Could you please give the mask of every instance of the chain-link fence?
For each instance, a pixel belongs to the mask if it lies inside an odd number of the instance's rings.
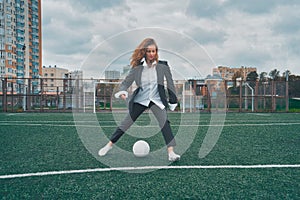
[[[254,81],[238,81],[234,82],[230,81],[226,81],[227,89],[227,103],[228,111],[237,111],[242,112],[244,111],[261,112],[289,111],[288,82],[282,81],[270,81],[266,82]]]
[[[78,80],[64,79],[42,79],[44,78],[36,79],[13,79],[3,78],[0,83],[0,110],[4,112],[24,112],[37,111],[41,112],[46,111],[66,111],[72,108],[72,104],[73,102],[72,97],[74,93],[76,84],[80,84]]]
[[[113,96],[119,84],[118,80],[73,79],[69,78],[53,79],[46,78],[32,79],[13,79],[3,78],[0,82],[0,112],[68,112],[72,111],[89,112],[93,112],[110,111],[114,109],[126,110],[126,104]],[[178,111],[187,112],[207,112],[216,111],[219,109],[229,112],[287,112],[291,109],[300,107],[299,99],[289,99],[289,82],[281,81],[234,81],[212,80],[207,80],[198,85],[192,81],[175,81],[179,102]]]

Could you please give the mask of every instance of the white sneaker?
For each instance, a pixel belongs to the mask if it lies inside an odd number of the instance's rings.
[[[169,161],[173,162],[176,161],[180,160],[180,155],[173,153],[175,152],[170,152],[172,153],[169,153]]]
[[[105,156],[108,152],[109,151],[112,149],[112,145],[111,147],[109,144],[105,145],[104,147],[99,150],[98,155],[101,156]]]

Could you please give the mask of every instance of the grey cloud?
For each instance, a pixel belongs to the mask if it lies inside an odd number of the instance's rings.
[[[90,12],[99,11],[105,8],[108,8],[113,7],[117,5],[123,4],[124,0],[69,0],[71,5],[73,5],[77,9],[82,11],[86,11]]]
[[[86,63],[84,67],[96,73],[111,62],[110,67],[128,65],[132,50],[146,37],[153,37],[158,43],[160,49],[161,59],[173,60],[178,57],[189,57],[195,64],[200,62],[198,45],[185,38],[191,38],[204,47],[218,63],[230,66],[258,66],[260,71],[262,67],[272,67],[283,62],[282,58],[286,57],[286,50],[292,56],[295,64],[298,60],[300,41],[299,36],[299,12],[300,8],[295,0],[288,1],[274,0],[259,1],[215,0],[191,0],[185,10],[182,2],[172,3],[154,0],[151,9],[147,9],[150,2],[136,1],[126,1],[126,3],[121,0],[115,1],[77,0],[57,1],[49,0],[44,2],[43,23],[43,44],[45,65],[54,64],[53,60],[62,61],[67,64],[79,63],[78,60],[89,57],[88,61],[96,61],[96,63]],[[263,51],[258,46],[267,46],[277,43],[284,47],[285,51],[280,51],[270,47]],[[167,30],[177,30],[168,34],[168,31],[147,27],[163,27]],[[103,43],[91,56],[89,54],[99,43]],[[200,65],[213,67],[212,63],[204,64]],[[192,43],[182,45],[182,40]],[[123,31],[129,31],[128,34],[121,34]],[[179,35],[184,32],[188,35]],[[255,49],[250,49],[253,44]],[[207,57],[203,51],[203,57]],[[298,70],[289,69],[294,72]],[[269,66],[264,63],[271,63]],[[47,63],[50,59],[52,63]]]
[[[296,5],[300,3],[298,0],[290,0],[286,1],[278,0],[256,0],[246,1],[234,0],[230,0],[232,1],[228,1],[227,6],[232,7],[230,8],[235,8],[242,11],[254,14],[258,14],[265,13],[272,11],[274,9],[279,6]]]
[[[50,39],[49,37],[47,43],[44,44],[44,48],[46,48],[57,54],[64,55],[70,55],[75,54],[81,52],[88,52],[89,48],[89,45],[88,45],[90,41],[89,39],[84,37],[80,37],[77,35],[72,35],[67,33],[63,35],[60,35],[56,38],[55,38]]]
[[[298,57],[299,57],[300,53],[300,38],[292,38],[288,40],[288,45],[287,43],[288,48],[287,51],[289,52],[288,55],[289,56],[290,54],[290,56],[294,55]]]
[[[195,0],[191,0],[188,6],[186,13],[188,15],[199,17],[215,18],[215,16],[223,16],[226,12],[230,12],[233,10],[237,10],[243,12],[254,14],[259,14],[266,13],[270,12],[278,6],[282,5],[286,6],[287,5],[299,5],[300,3],[299,1],[295,0],[284,1],[280,0],[253,0],[249,1],[233,0],[228,0],[223,2],[216,0],[200,0],[202,1]]]
[[[91,39],[92,35],[92,34],[87,31],[89,30],[84,28],[86,27],[80,27],[79,29],[80,24],[79,24],[71,22],[70,23],[66,23],[62,24],[65,26],[56,26],[58,27],[53,26],[45,27],[44,31],[43,32],[43,38],[47,38],[47,40],[42,44],[46,47],[44,48],[49,48],[51,49],[58,54],[62,54],[67,55],[75,53],[79,51],[88,51],[89,49],[88,45]]]
[[[216,30],[210,30],[199,27],[195,27],[190,31],[189,32],[193,39],[200,43],[201,45],[214,44],[222,44],[226,39],[227,35],[225,31],[224,30],[220,30],[214,29]]]
[[[298,57],[300,54],[300,23],[299,25],[300,17],[300,5],[296,6],[292,6],[288,6],[280,7],[278,8],[276,13],[277,15],[277,19],[274,23],[272,27],[272,31],[274,35],[277,35],[283,38],[284,38],[284,45],[286,49],[285,51],[290,55],[294,55]]]
[[[216,1],[206,0],[200,0],[202,1],[194,0],[190,0],[189,4],[186,10],[186,14],[189,16],[204,17],[209,17],[209,18],[213,17],[217,15],[221,15],[223,13],[222,6],[217,4],[217,2]]]
[[[68,55],[77,54],[83,52],[88,52],[90,48],[90,42],[92,38],[91,30],[94,26],[93,22],[89,18],[89,16],[85,14],[80,15],[79,12],[75,12],[72,8],[72,4],[66,4],[60,5],[58,1],[47,5],[48,9],[43,13],[43,37],[44,41],[43,44],[43,48],[50,52],[55,52],[56,55]]]
[[[286,9],[282,12],[278,14],[280,16],[276,16],[279,18],[275,23],[273,27],[273,30],[274,34],[298,34],[296,33],[300,31],[300,13],[299,8],[300,10],[300,5],[297,7],[293,8],[292,6],[287,8],[289,8],[290,9]]]
[[[264,1],[259,0],[243,1],[235,0],[231,0],[225,5],[230,8],[234,8],[240,11],[250,13],[256,14],[268,12],[281,2],[285,3],[285,2],[278,0],[262,0]]]
[[[242,50],[234,56],[234,61],[231,62],[234,63],[241,65],[239,66],[254,67],[263,67],[266,61],[272,58],[272,55],[270,55],[261,51],[252,49],[254,50]]]

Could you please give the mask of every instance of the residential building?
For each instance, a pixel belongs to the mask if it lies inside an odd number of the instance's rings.
[[[63,91],[63,80],[66,78],[68,78],[69,72],[67,69],[56,67],[56,65],[55,64],[53,68],[52,66],[47,67],[43,66],[42,75],[43,79],[43,83],[44,91],[49,92],[55,92],[59,91],[59,92]]]
[[[131,68],[131,66],[129,65],[125,66],[124,65],[122,75],[127,75],[129,72]]]
[[[243,66],[239,68],[232,68],[224,66],[218,66],[217,68],[213,68],[213,75],[219,75],[222,79],[227,80],[232,80],[232,77],[233,79],[235,73],[239,72],[242,77],[240,78],[245,79],[246,79],[247,75],[251,72],[257,71],[258,70],[254,67],[243,67]]]
[[[72,71],[68,73],[68,76],[69,80],[67,84],[69,88],[70,90],[71,88],[71,91],[76,93],[76,91],[73,91],[73,88],[78,88],[76,89],[81,91],[81,89],[78,89],[83,87],[83,71],[79,70],[74,70],[76,71]],[[78,90],[77,92],[79,92]]]
[[[39,81],[33,79],[41,77],[42,71],[42,45],[41,10],[41,0],[0,0],[0,73],[0,77],[8,79],[8,88],[21,93],[28,83],[27,78],[33,78],[31,85],[36,87],[39,83]]]
[[[114,70],[108,70],[106,71],[105,72],[105,79],[120,79],[121,74],[120,71]]]

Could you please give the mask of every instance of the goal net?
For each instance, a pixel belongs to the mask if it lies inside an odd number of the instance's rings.
[[[81,109],[85,112],[94,112],[94,113],[106,111],[118,111],[123,112],[127,111],[127,106],[126,101],[119,98],[115,98],[114,94],[119,91],[120,82],[118,81],[99,80],[91,82],[90,80],[88,81],[84,81],[83,85],[82,94],[82,99],[83,104]],[[184,80],[175,80],[174,82],[177,96],[178,98],[178,105],[176,109],[177,112],[192,112],[200,109],[204,106],[202,97],[195,95],[191,85],[190,85],[188,81]],[[129,94],[130,94],[136,89],[136,85],[132,85],[128,90]]]

